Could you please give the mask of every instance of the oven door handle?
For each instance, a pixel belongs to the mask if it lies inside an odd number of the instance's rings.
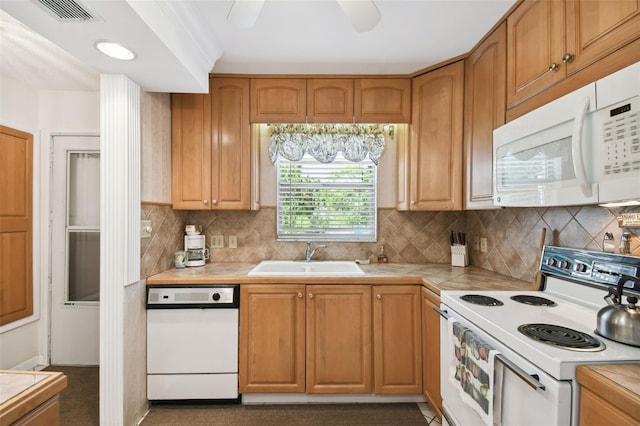
[[[506,367],[514,373],[531,387],[535,390],[539,389],[541,390],[545,390],[545,386],[539,381],[537,376],[529,374],[521,368],[516,365],[501,354],[496,354],[495,356],[496,360],[498,360]]]
[[[450,317],[450,316],[446,310],[443,310],[436,306],[434,306],[433,309],[440,314],[443,318],[448,320]]]

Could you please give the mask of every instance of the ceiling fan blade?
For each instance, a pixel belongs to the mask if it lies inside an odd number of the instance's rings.
[[[373,29],[381,19],[381,15],[374,1],[375,0],[336,0],[345,14],[349,19],[354,29],[358,32],[366,32]]]
[[[235,0],[227,16],[227,21],[240,28],[251,28],[255,23],[266,0]]]

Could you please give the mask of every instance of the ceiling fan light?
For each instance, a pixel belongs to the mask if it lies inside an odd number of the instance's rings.
[[[345,14],[349,19],[356,32],[367,32],[373,29],[377,25],[381,18],[381,15],[374,1],[375,0],[336,0]]]
[[[264,4],[264,0],[235,0],[232,5],[227,17],[227,21],[239,28],[245,29],[253,27],[256,22],[262,8]]]

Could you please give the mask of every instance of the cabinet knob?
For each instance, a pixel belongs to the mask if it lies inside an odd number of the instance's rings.
[[[376,297],[379,301],[382,297],[381,294],[377,294]]]
[[[558,71],[560,67],[557,63],[556,64],[555,62],[550,65],[548,70],[551,71]]]
[[[208,204],[208,200],[204,199],[206,200],[203,200],[203,202],[206,206]]]
[[[212,205],[217,205],[217,199],[216,201],[215,199],[211,201],[212,203]]]
[[[570,63],[574,61],[575,55],[568,53],[567,53],[563,56],[562,61],[565,63]]]
[[[299,292],[297,296],[299,297],[297,298],[302,298],[303,297],[303,293],[301,292]]]
[[[410,204],[413,205],[417,204],[416,203],[415,200],[411,200]]]
[[[310,298],[308,299],[313,299],[314,297],[314,296],[311,292],[308,297]]]

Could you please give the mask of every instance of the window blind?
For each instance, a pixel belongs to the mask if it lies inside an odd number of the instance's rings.
[[[278,218],[277,232],[279,240],[305,240],[367,242],[376,241],[377,222],[376,195],[377,178],[375,165],[369,158],[357,163],[346,161],[340,152],[332,163],[321,163],[307,154],[299,161],[290,161],[283,158],[278,158]]]

